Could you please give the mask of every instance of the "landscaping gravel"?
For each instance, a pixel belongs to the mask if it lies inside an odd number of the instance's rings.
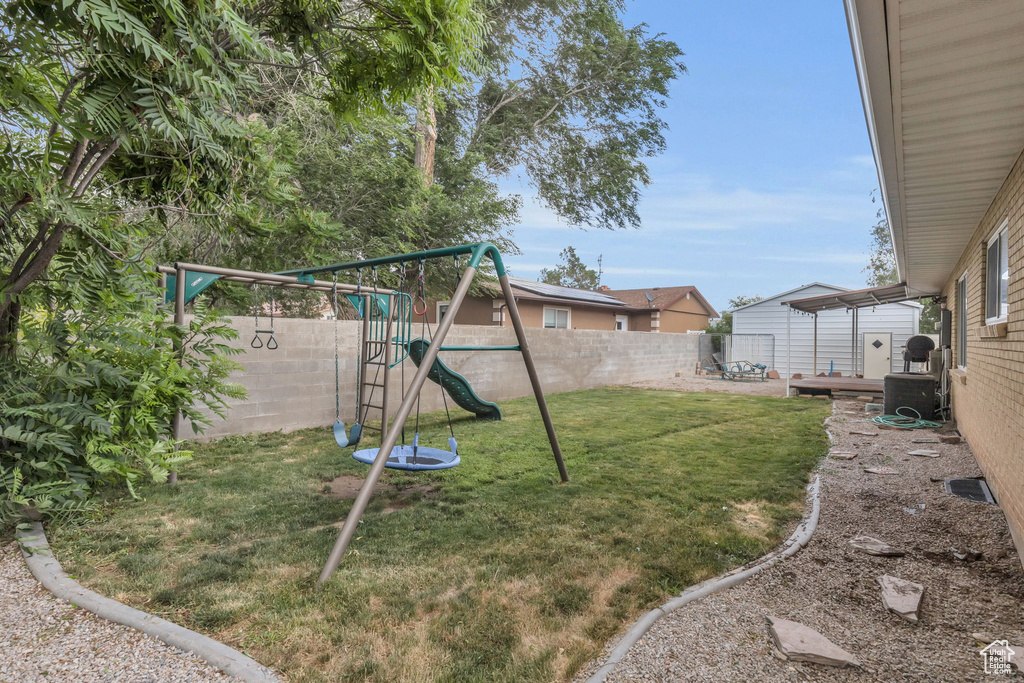
[[[41,587],[25,566],[16,543],[0,547],[0,682],[72,681],[83,682],[129,681],[135,683],[234,680],[189,654],[170,647],[133,629],[98,618],[57,598]]]
[[[631,650],[606,680],[769,681],[949,681],[992,680],[983,671],[980,640],[1007,639],[1020,653],[1024,640],[1024,574],[1000,508],[964,500],[945,493],[942,479],[982,475],[967,444],[937,444],[938,458],[911,457],[912,439],[935,434],[934,430],[880,430],[866,419],[862,402],[837,400],[830,429],[835,436],[834,449],[859,453],[853,460],[824,460],[820,467],[823,485],[820,524],[809,545],[795,556],[768,569],[741,586],[687,605],[659,621]],[[811,627],[853,655],[863,664],[863,669],[841,669],[782,660],[774,650],[765,620],[768,616],[796,621]],[[909,623],[884,608],[877,579],[886,574],[924,585],[919,624]],[[875,537],[907,553],[901,557],[874,556],[852,548],[848,540],[861,535]],[[884,477],[863,472],[865,466],[894,467],[900,474]],[[582,681],[600,665],[600,660],[579,673]],[[981,558],[970,562],[955,558],[954,547],[961,556]],[[853,435],[851,431],[878,432],[877,436]]]

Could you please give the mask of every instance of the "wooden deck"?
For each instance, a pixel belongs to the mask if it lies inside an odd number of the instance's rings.
[[[812,377],[800,379],[791,379],[789,385],[803,394],[830,394],[834,392],[847,392],[861,394],[882,394],[884,390],[884,381],[880,379],[869,379],[845,377]]]

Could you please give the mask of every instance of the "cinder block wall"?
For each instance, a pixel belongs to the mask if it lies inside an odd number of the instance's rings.
[[[952,384],[954,417],[961,432],[970,444],[991,487],[1007,517],[1016,546],[1024,558],[1024,154],[1017,161],[971,239],[943,291],[953,316],[954,331],[961,317],[967,317],[967,366],[965,372],[955,372]],[[979,334],[985,323],[984,300],[987,241],[1008,220],[1009,279],[1007,332],[1004,337],[982,338]],[[967,272],[967,311],[956,310],[956,281]],[[957,351],[954,347],[953,356],[955,362]]]
[[[245,352],[234,358],[245,368],[232,379],[246,387],[249,395],[246,401],[233,402],[224,420],[214,417],[212,425],[199,436],[186,427],[182,437],[208,439],[237,434],[293,430],[332,424],[335,418],[334,353],[334,321],[294,319],[276,319],[275,326],[278,350],[250,349],[254,328],[252,318],[231,318],[241,337],[232,344]],[[673,376],[677,372],[691,372],[697,361],[697,335],[607,331],[527,329],[528,340],[546,393],[555,393]],[[520,353],[507,352],[443,352],[441,357],[450,368],[466,377],[480,397],[498,402],[533,394]],[[349,425],[355,414],[356,357],[359,329],[356,321],[339,322],[341,417]],[[515,345],[514,330],[504,327],[455,325],[444,342],[450,345]],[[443,409],[440,386],[428,381],[422,393],[424,411]],[[392,416],[401,401],[401,368],[392,369],[390,407]],[[408,359],[405,363],[405,380],[408,385],[417,367]]]

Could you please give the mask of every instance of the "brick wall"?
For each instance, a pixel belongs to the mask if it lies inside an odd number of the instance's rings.
[[[233,345],[245,351],[234,358],[245,368],[233,379],[248,388],[248,400],[233,403],[225,419],[216,419],[200,438],[213,438],[235,434],[276,431],[328,425],[335,420],[334,354],[334,322],[320,320],[276,319],[278,350],[250,349],[253,327],[251,318],[231,319],[241,336]],[[546,394],[673,376],[678,371],[692,372],[697,360],[697,337],[693,335],[665,335],[609,331],[527,329],[528,338]],[[533,395],[521,354],[516,352],[442,352],[442,358],[451,369],[465,376],[482,398],[498,401]],[[339,322],[339,334],[342,420],[351,424],[355,410],[356,354],[359,326],[355,321]],[[515,345],[514,330],[504,327],[455,325],[444,342],[451,345]],[[429,411],[443,409],[440,386],[428,381],[423,389],[423,409]],[[400,368],[392,370],[391,415],[401,400]],[[411,361],[406,362],[405,379],[408,384],[416,368]],[[182,437],[197,436],[189,430]]]
[[[952,312],[954,329],[954,364],[957,357],[955,329],[963,315],[967,323],[967,367],[965,372],[955,372],[953,380],[953,412],[959,428],[973,449],[990,485],[1006,515],[1017,547],[1024,555],[1024,276],[1024,154],[1017,161],[962,255],[943,291]],[[1008,220],[1008,250],[1010,271],[1008,322],[1006,336],[998,338],[982,338],[980,334],[985,323],[984,303],[985,253],[989,237],[1004,224]],[[957,310],[956,281],[967,271],[967,312]]]

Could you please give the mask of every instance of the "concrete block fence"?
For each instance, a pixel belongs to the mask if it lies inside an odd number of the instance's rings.
[[[207,439],[239,434],[292,430],[330,425],[335,420],[334,347],[334,321],[278,318],[274,326],[279,347],[275,350],[249,348],[254,330],[252,318],[230,318],[241,337],[232,344],[244,352],[234,357],[244,368],[231,379],[247,387],[248,399],[232,402],[224,420],[214,417],[212,426],[199,436],[186,425],[181,437]],[[692,372],[698,359],[697,335],[613,331],[528,329],[527,335],[546,394],[671,377],[677,372]],[[533,395],[520,353],[506,352],[441,352],[445,364],[466,377],[481,397],[495,402]],[[338,336],[342,419],[350,425],[354,417],[359,324],[355,321],[340,321]],[[504,327],[455,325],[444,342],[453,345],[515,345],[514,330]],[[428,381],[422,395],[424,412],[443,409],[440,386]],[[393,415],[401,400],[400,367],[393,368],[390,410]],[[416,367],[407,359],[404,377],[409,384]]]

